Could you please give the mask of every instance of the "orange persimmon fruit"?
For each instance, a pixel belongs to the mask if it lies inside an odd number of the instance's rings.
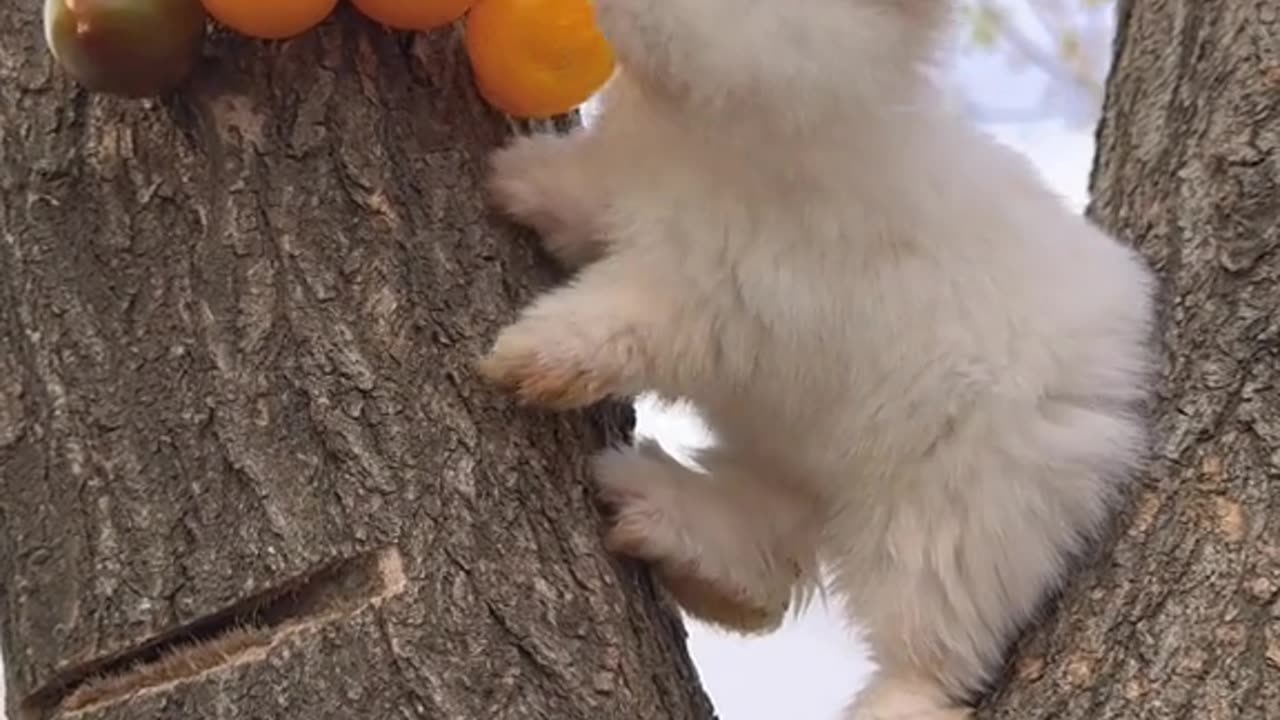
[[[412,31],[426,31],[445,26],[461,18],[474,4],[476,0],[351,0],[354,7],[363,15],[390,28]]]
[[[544,119],[569,112],[590,98],[612,75],[615,65],[614,52],[599,30],[591,0],[478,0],[468,13],[465,26],[465,44],[479,93],[486,102],[508,115],[531,119]]]
[[[282,39],[299,35],[324,21],[336,7],[338,0],[203,0],[206,11],[217,21],[240,34],[257,39]]]

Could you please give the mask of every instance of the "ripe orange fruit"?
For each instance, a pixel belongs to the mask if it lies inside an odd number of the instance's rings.
[[[245,36],[262,39],[280,39],[296,36],[319,24],[330,15],[339,0],[202,0],[209,15],[224,25]]]
[[[476,0],[351,0],[358,11],[373,20],[389,27],[401,30],[420,31],[430,30],[447,25],[462,17]]]
[[[611,77],[615,64],[613,51],[597,27],[592,0],[478,0],[468,14],[465,29],[465,44],[480,95],[498,110],[516,117],[542,119],[566,113],[590,98]]]

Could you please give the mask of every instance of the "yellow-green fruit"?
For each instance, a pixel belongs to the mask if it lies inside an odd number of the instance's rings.
[[[45,0],[44,13],[45,38],[50,51],[67,73],[87,90],[134,98],[159,95],[174,89],[188,77],[199,57],[205,31],[206,13],[200,0]]]

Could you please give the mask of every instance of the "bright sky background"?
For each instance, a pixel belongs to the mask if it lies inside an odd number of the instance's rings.
[[[750,640],[723,634],[689,620],[690,650],[721,720],[774,720],[785,716],[801,720],[838,720],[839,712],[861,686],[871,666],[852,628],[818,602],[809,611],[771,636]],[[1072,208],[1083,210],[1093,150],[1092,108],[1060,82],[1033,68],[1016,69],[1001,56],[964,54],[947,71],[964,100],[988,109],[1015,109],[1037,104],[1046,110],[1042,119],[984,126],[1000,140],[1027,154],[1046,180]],[[700,435],[696,420],[680,414],[643,415],[649,431],[668,442],[685,442]],[[1022,7],[1027,0],[1007,0],[998,4],[1014,9],[1014,26],[1033,42],[1053,47],[1042,26]],[[4,719],[4,681],[0,665],[0,720]],[[1058,0],[1029,0],[1067,8],[1072,4]]]

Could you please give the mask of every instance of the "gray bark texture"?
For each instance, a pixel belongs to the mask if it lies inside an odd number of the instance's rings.
[[[12,718],[158,719],[241,718],[496,720],[696,720],[713,716],[683,645],[683,627],[639,567],[612,561],[602,549],[584,461],[589,451],[628,432],[630,418],[621,408],[563,416],[524,410],[478,382],[470,366],[517,307],[556,276],[529,238],[494,217],[479,195],[487,154],[512,128],[476,98],[458,31],[392,35],[343,7],[323,26],[291,42],[265,43],[217,33],[190,85],[162,101],[127,101],[85,94],[60,72],[43,44],[39,1],[0,2],[0,622]]]
[[[979,717],[985,720],[1208,720],[1280,718],[1280,1],[1120,0],[1116,52],[1099,131],[1090,215],[1141,250],[1157,270],[1162,286],[1160,391],[1154,404],[1155,432],[1152,463],[1116,533],[1039,626],[1023,639],[1002,688],[990,697]]]

